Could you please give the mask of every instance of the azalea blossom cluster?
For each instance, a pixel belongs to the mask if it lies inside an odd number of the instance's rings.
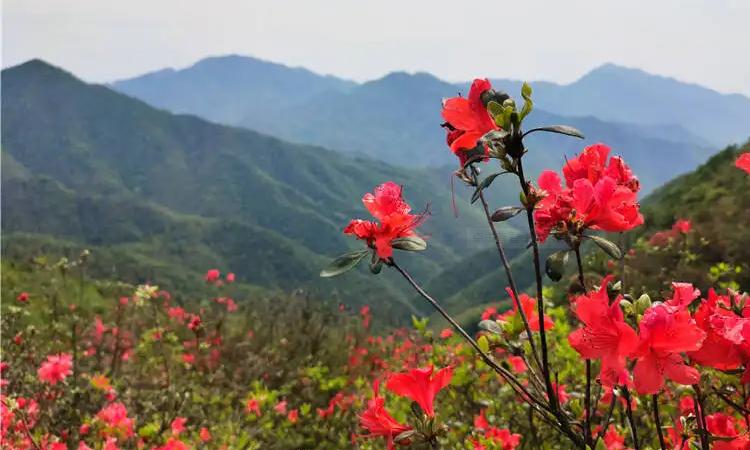
[[[637,195],[640,187],[637,179],[621,157],[612,157],[608,159],[610,148],[602,144],[597,144],[585,148],[578,156],[566,162],[562,170],[566,182],[563,189],[560,177],[556,172],[547,170],[541,173],[538,180],[539,187],[542,191],[536,194],[542,199],[537,203],[534,213],[537,237],[543,243],[552,232],[558,238],[568,240],[572,237],[581,237],[586,229],[613,232],[628,231],[642,224],[644,219],[639,210]]]
[[[655,247],[666,247],[670,242],[675,241],[685,236],[690,232],[692,227],[690,221],[685,219],[678,219],[673,225],[671,229],[654,233],[649,240],[649,244]]]
[[[386,259],[392,256],[393,252],[392,241],[398,238],[411,236],[415,235],[414,229],[418,226],[423,219],[422,215],[411,214],[411,208],[404,200],[402,196],[402,187],[392,182],[387,182],[376,187],[373,193],[366,193],[361,200],[370,213],[378,222],[358,219],[351,220],[344,230],[345,234],[353,235],[366,242],[368,246],[375,249],[379,258]]]

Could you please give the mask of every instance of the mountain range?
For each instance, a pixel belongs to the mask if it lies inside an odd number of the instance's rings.
[[[99,85],[87,84],[64,71],[37,59],[2,71],[2,203],[4,254],[21,255],[25,252],[86,246],[95,249],[108,274],[137,283],[154,279],[169,287],[188,285],[210,266],[234,270],[240,281],[259,288],[288,290],[298,287],[354,305],[370,303],[385,316],[404,317],[403,311],[417,311],[405,286],[385,273],[376,278],[361,270],[332,281],[318,278],[319,270],[333,257],[361,244],[341,233],[349,218],[368,216],[360,197],[384,181],[392,180],[405,186],[405,196],[417,211],[429,205],[431,218],[423,226],[430,243],[426,254],[400,256],[418,277],[428,277],[458,259],[456,255],[481,249],[483,242],[467,231],[484,219],[457,194],[455,219],[448,181],[427,170],[399,168],[364,158],[355,158],[318,147],[289,143],[250,130],[214,124],[193,116],[171,114]]]
[[[212,121],[250,128],[296,142],[317,144],[347,153],[360,154],[401,166],[436,167],[454,165],[454,157],[445,149],[444,134],[437,128],[441,122],[439,99],[467,92],[467,83],[448,83],[429,74],[396,72],[379,79],[359,84],[248,57],[233,55],[204,59],[185,69],[162,71],[112,83],[112,88],[173,112],[195,114]],[[645,192],[694,167],[708,158],[715,148],[734,142],[743,142],[748,136],[747,125],[750,121],[750,99],[740,95],[724,95],[708,89],[635,70],[607,64],[592,71],[572,84],[562,85],[546,82],[533,83],[536,110],[529,118],[528,127],[558,123],[569,124],[582,130],[587,137],[583,143],[558,136],[534,137],[529,144],[541,153],[531,160],[530,172],[535,174],[544,168],[558,166],[565,157],[577,153],[582,145],[604,141],[625,158],[641,176]],[[518,96],[520,81],[495,79],[494,86]],[[215,98],[221,98],[222,108],[213,107]],[[294,88],[288,87],[290,78],[296,83]]]
[[[403,255],[407,267],[454,313],[493,301],[505,284],[482,214],[465,200],[472,191],[450,181],[456,161],[445,145],[440,116],[440,98],[466,91],[466,83],[447,83],[431,75],[398,73],[362,84],[246,57],[211,57],[183,70],[168,69],[105,86],[84,83],[73,75],[37,59],[2,71],[2,206],[3,256],[22,259],[39,253],[68,254],[83,247],[92,248],[98,261],[94,275],[136,282],[154,280],[176,291],[196,290],[202,271],[210,267],[232,269],[244,287],[257,292],[298,288],[353,306],[369,303],[380,317],[394,323],[427,308],[388,270],[375,278],[364,268],[334,281],[318,279],[318,273],[331,257],[361,245],[340,232],[350,218],[368,216],[360,201],[362,194],[387,179],[405,186],[405,197],[417,210],[429,205],[430,215],[423,228],[430,244],[425,255]],[[528,172],[534,175],[544,168],[556,168],[586,144],[604,140],[628,161],[643,182],[644,193],[693,168],[713,154],[714,139],[732,140],[742,135],[742,126],[729,127],[718,137],[667,113],[663,122],[640,115],[616,115],[621,96],[606,93],[620,84],[633,104],[663,100],[648,87],[638,90],[620,78],[629,74],[647,84],[653,76],[608,64],[568,86],[534,82],[536,107],[528,125],[570,124],[587,134],[586,142],[558,135],[535,136],[529,140]],[[740,96],[728,96],[654,76],[663,91],[685,93],[681,103],[671,102],[673,109],[708,99],[718,108],[705,121],[715,121],[734,104],[735,117],[744,117],[750,101]],[[523,223],[516,218],[503,226],[520,287],[530,285]],[[517,203],[518,186],[509,178],[499,178],[489,195],[493,207]],[[599,118],[590,117],[581,92],[613,100]],[[494,80],[496,88],[518,91],[520,83],[511,80]],[[613,72],[617,81],[605,89],[600,72]],[[589,89],[586,79],[599,81]]]

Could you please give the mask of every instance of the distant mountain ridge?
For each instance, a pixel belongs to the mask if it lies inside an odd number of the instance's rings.
[[[344,81],[331,82],[330,78],[307,72],[294,90],[278,89],[264,83],[265,97],[248,101],[244,93],[256,91],[254,79],[266,73],[282,73],[289,68],[246,57],[231,56],[226,63],[227,68],[208,80],[196,73],[203,61],[190,68],[174,71],[155,80],[148,75],[114,83],[114,88],[159,107],[178,112],[190,112],[212,120],[257,130],[295,142],[316,144],[353,154],[363,155],[401,166],[435,167],[455,165],[454,158],[446,148],[440,124],[440,99],[466,92],[468,85],[447,83],[428,73],[395,72],[379,79],[359,84]],[[537,108],[529,119],[529,125],[564,123],[579,127],[589,139],[583,142],[557,137],[546,137],[532,140],[544,154],[529,170],[532,174],[546,167],[560,166],[565,157],[577,153],[583,145],[603,141],[612,146],[615,152],[623,154],[642,176],[645,192],[681,173],[691,170],[710,156],[716,139],[736,140],[742,133],[742,124],[726,120],[724,131],[710,124],[723,116],[718,113],[729,108],[725,103],[738,104],[740,119],[746,110],[750,115],[750,99],[740,96],[724,96],[709,90],[611,65],[605,65],[574,83],[564,86],[543,82],[533,83]],[[671,108],[689,109],[695,100],[677,102],[680,92],[699,92],[699,103],[716,103],[714,115],[702,116],[702,124],[722,135],[702,134],[703,127],[695,127],[695,117],[686,113],[666,114]],[[225,106],[215,111],[209,105],[218,86],[226,86],[224,96],[234,107]],[[512,80],[495,80],[496,88],[518,95],[520,83]],[[631,77],[660,82],[657,90],[644,86],[640,91],[626,80]],[[217,67],[223,65],[224,58],[216,57],[206,61]],[[667,98],[645,112],[651,99]],[[607,87],[607,79],[614,79],[617,84]],[[244,77],[235,77],[234,72],[246,73]],[[227,77],[240,84],[226,83]],[[245,67],[242,71],[228,67]],[[670,93],[655,97],[661,91]]]
[[[740,94],[723,94],[697,84],[681,82],[673,78],[651,74],[639,69],[629,68],[608,63],[594,69],[572,83],[565,85],[548,82],[532,83],[546,110],[567,115],[578,116],[592,115],[606,121],[615,121],[653,126],[678,125],[716,146],[745,142],[750,134],[750,98]],[[493,79],[493,83],[510,86],[516,91],[520,88],[521,80]]]
[[[458,261],[457,254],[482,248],[464,231],[484,217],[461,198],[456,199],[460,218],[454,219],[448,183],[427,171],[397,168],[378,161],[348,157],[324,148],[293,144],[249,130],[214,124],[190,115],[173,115],[99,85],[86,84],[64,71],[37,59],[2,71],[2,224],[5,250],[14,254],[35,249],[68,248],[73,244],[89,247],[120,276],[132,282],[156,280],[167,287],[196,281],[201,271],[214,266],[235,271],[239,281],[262,288],[290,290],[297,287],[357,306],[368,302],[392,321],[424,307],[410,303],[409,288],[385,273],[378,277],[357,270],[333,282],[318,278],[319,270],[335,256],[362,244],[341,233],[349,218],[368,217],[360,198],[382,181],[392,180],[405,186],[405,195],[415,209],[430,204],[431,218],[422,226],[431,243],[425,255],[398,255],[420,278],[436,273],[440,266]]]
[[[186,68],[177,70],[171,68],[155,71],[133,79],[117,81],[110,85],[123,93],[142,99],[153,105],[173,112],[194,114],[215,122],[230,124],[235,124],[235,118],[246,114],[261,115],[268,105],[285,106],[326,91],[345,91],[357,84],[331,76],[318,75],[304,68],[294,68],[254,58],[249,58],[236,55],[227,56],[206,58]],[[196,85],[200,85],[200,95],[195,95]]]

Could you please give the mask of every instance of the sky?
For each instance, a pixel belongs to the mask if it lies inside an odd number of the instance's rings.
[[[723,92],[750,94],[750,0],[548,0],[484,1],[398,0],[2,0],[2,66],[7,67],[37,57],[66,69],[87,81],[108,82],[167,67],[186,67],[204,57],[226,54],[248,55],[359,81],[374,79],[396,70],[426,71],[451,82],[483,76],[569,83],[603,63],[610,62],[698,84]]]

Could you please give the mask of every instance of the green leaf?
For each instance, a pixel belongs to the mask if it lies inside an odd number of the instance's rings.
[[[502,329],[496,321],[492,320],[483,320],[477,325],[480,329],[488,331],[495,334],[502,334]]]
[[[501,104],[493,100],[488,102],[487,107],[488,111],[493,118],[499,116],[501,117],[503,113],[503,108]]]
[[[398,238],[391,241],[392,247],[400,250],[411,251],[422,251],[427,248],[427,244],[425,240],[417,236],[410,236],[408,237]]]
[[[417,433],[417,430],[411,429],[398,434],[394,439],[394,442],[398,443],[401,441],[409,439]]]
[[[329,264],[326,268],[321,271],[320,276],[323,277],[332,277],[340,275],[350,270],[356,266],[370,251],[366,249],[344,254],[338,257]]]
[[[569,257],[569,252],[566,250],[562,250],[554,253],[547,258],[545,265],[545,271],[547,275],[552,281],[557,282],[561,280],[564,273],[566,263]]]
[[[642,314],[652,305],[652,301],[647,294],[642,294],[636,301],[634,305],[636,314]]]
[[[493,222],[502,222],[508,220],[513,217],[520,213],[525,208],[514,206],[506,206],[498,209],[492,214],[491,218]]]
[[[471,198],[471,204],[475,203],[479,198],[482,191],[486,188],[490,186],[497,176],[498,176],[505,172],[495,173],[490,175],[486,177],[478,184],[476,189]]]
[[[521,94],[524,100],[524,105],[520,113],[520,120],[522,121],[533,109],[533,102],[531,98],[532,92],[532,88],[528,83],[524,82],[521,90]]]
[[[598,236],[584,236],[594,241],[603,251],[613,258],[617,260],[622,259],[623,255],[622,251],[617,244],[605,238]]]
[[[417,330],[417,331],[424,332],[426,329],[429,322],[429,318],[425,317],[421,319],[417,317],[414,315],[411,316],[413,328]]]
[[[541,131],[562,134],[579,138],[584,140],[584,135],[580,131],[573,127],[564,125],[554,125],[550,126],[535,128],[527,131],[523,134],[523,138],[524,137],[534,132]]]
[[[487,337],[483,335],[482,337],[481,335],[477,341],[477,343],[479,347],[484,353],[488,353],[490,349],[489,344]]]

